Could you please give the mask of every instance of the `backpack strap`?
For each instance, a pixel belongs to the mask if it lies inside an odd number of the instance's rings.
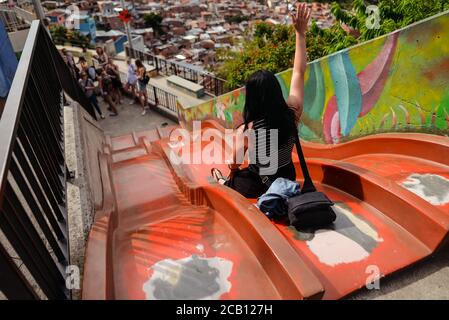
[[[296,131],[295,136],[295,142],[296,148],[300,163],[301,170],[303,174],[304,178],[304,182],[303,186],[301,190],[302,193],[313,192],[317,191],[316,190],[316,189],[311,178],[309,173],[304,155],[301,146],[299,138],[299,133],[297,129],[297,127],[295,127]]]

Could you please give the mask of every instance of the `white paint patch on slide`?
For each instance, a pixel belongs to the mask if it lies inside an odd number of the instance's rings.
[[[403,187],[419,196],[433,205],[438,206],[445,205],[449,203],[449,179],[439,175],[433,174],[412,174],[404,181],[401,184]]]
[[[313,239],[306,242],[311,251],[316,255],[320,262],[330,266],[335,266],[339,264],[357,262],[366,258],[371,254],[356,242],[342,234],[339,233],[333,230],[317,230]]]
[[[383,238],[379,237],[378,232],[365,221],[355,215],[349,210],[343,206],[339,204],[335,204],[334,206],[338,213],[342,214],[348,218],[357,228],[367,236],[373,239],[374,241],[379,242],[383,242]]]
[[[220,257],[204,258],[193,255],[186,258],[177,260],[167,259],[162,260],[153,265],[150,269],[154,271],[148,281],[144,283],[143,288],[147,300],[182,300],[186,299],[209,300],[214,300],[219,299],[222,294],[227,293],[231,290],[231,284],[228,280],[233,268],[233,262]]]

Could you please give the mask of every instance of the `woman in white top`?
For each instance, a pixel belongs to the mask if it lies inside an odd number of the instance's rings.
[[[128,70],[127,73],[127,81],[125,85],[125,90],[130,91],[131,91],[132,94],[134,98],[134,100],[130,102],[130,105],[135,104],[133,103],[137,100],[138,102],[138,99],[136,95],[136,86],[138,78],[137,77],[137,67],[132,63],[130,59],[127,59]]]

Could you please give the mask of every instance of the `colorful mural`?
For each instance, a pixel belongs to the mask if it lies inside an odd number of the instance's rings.
[[[449,31],[449,12],[447,12],[388,35],[342,51],[309,64],[306,73],[304,113],[300,125],[300,136],[305,140],[329,144],[333,144],[352,140],[360,137],[377,133],[394,132],[418,132],[445,135],[449,135]],[[178,103],[179,121],[188,128],[193,120],[215,119],[229,129],[242,123],[242,113],[245,100],[245,90],[242,88],[196,106],[185,107]],[[277,75],[285,97],[288,96],[291,77],[291,69]]]

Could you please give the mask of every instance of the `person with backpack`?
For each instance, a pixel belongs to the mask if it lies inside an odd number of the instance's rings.
[[[95,93],[95,86],[93,80],[89,78],[86,72],[82,71],[80,75],[79,84],[89,101],[94,107],[97,112],[98,112],[101,118],[102,119],[106,119],[105,118],[98,103],[97,96]]]
[[[63,59],[69,68],[70,71],[72,75],[75,79],[79,79],[79,75],[80,71],[77,67],[72,53],[63,48],[61,51],[61,56],[62,54]]]
[[[80,66],[82,72],[85,72],[92,81],[97,81],[97,75],[96,70],[94,66],[89,66],[85,58],[84,57],[80,57],[78,61],[78,63]]]
[[[107,73],[106,69],[101,69],[100,76],[100,86],[102,95],[104,100],[108,105],[108,109],[111,111],[110,116],[117,116],[118,112],[113,100],[112,95],[113,90],[114,90],[111,76],[107,74]]]
[[[120,75],[118,67],[113,61],[110,57],[105,67],[108,74],[109,75],[111,76],[113,88],[113,95],[114,101],[120,105],[122,104],[121,99],[122,101],[122,95],[121,91],[123,87],[120,77]]]
[[[137,69],[137,82],[138,88],[137,92],[141,103],[142,109],[142,115],[143,117],[146,113],[148,97],[147,90],[147,86],[149,82],[150,78],[147,74],[146,69],[142,62],[140,60],[136,60],[135,62]]]

